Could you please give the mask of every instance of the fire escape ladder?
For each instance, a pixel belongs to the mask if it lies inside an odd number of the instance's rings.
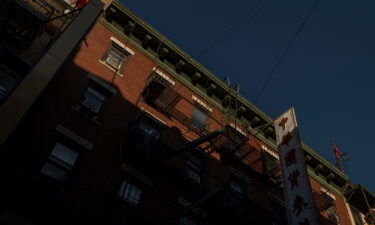
[[[262,163],[264,168],[264,174],[269,177],[272,178],[276,179],[280,177],[281,178],[279,175],[280,175],[281,171],[280,166],[277,159],[269,153],[265,151],[263,151],[262,154],[263,161]]]
[[[250,148],[250,150],[245,153],[243,154],[245,155],[240,156],[240,159],[241,161],[251,154],[255,151],[257,150],[254,148]]]
[[[213,189],[207,193],[194,202],[190,204],[181,210],[169,219],[168,222],[161,224],[169,224],[167,225],[173,224],[181,217],[188,214],[193,210],[216,196],[222,192],[227,189],[227,185],[223,184],[222,184]],[[187,193],[190,193],[195,190],[194,189],[189,192]]]
[[[242,148],[247,141],[249,139],[234,128],[229,124],[225,126],[225,130],[220,137],[218,137],[214,144],[216,148],[217,149],[228,155],[232,157],[242,150]]]
[[[168,156],[163,160],[166,160],[172,157],[179,155],[184,152],[189,150],[194,149],[200,145],[211,140],[212,139],[220,135],[224,130],[225,129],[219,129],[215,131],[214,131],[196,139],[192,141],[186,143],[182,146],[180,148],[176,149],[174,153]],[[209,154],[208,153],[204,151],[205,154]]]

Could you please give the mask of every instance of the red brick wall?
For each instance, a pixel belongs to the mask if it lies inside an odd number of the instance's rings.
[[[335,204],[337,211],[339,219],[341,225],[351,225],[350,217],[349,217],[347,209],[345,204],[345,200],[343,196],[336,193],[337,192],[332,191],[327,187],[319,183],[318,181],[311,177],[309,177],[312,188],[312,190],[318,192],[318,193],[322,193],[322,188],[326,190],[330,193],[335,197]],[[325,212],[322,213],[324,214],[322,215],[327,216]]]
[[[135,119],[139,112],[139,108],[143,108],[155,115],[163,121],[170,127],[177,127],[189,139],[195,139],[199,136],[188,129],[176,120],[165,115],[143,102],[138,102],[146,80],[156,65],[152,60],[114,34],[103,25],[98,22],[93,28],[70,63],[67,63],[61,72],[42,95],[31,111],[27,115],[8,143],[10,149],[17,149],[15,154],[9,153],[9,161],[3,165],[10,172],[7,178],[9,189],[19,185],[27,185],[26,180],[37,175],[49,155],[53,145],[59,137],[56,128],[58,124],[62,125],[92,143],[94,147],[92,151],[85,150],[81,151],[81,159],[72,176],[72,180],[66,189],[66,193],[70,200],[66,202],[66,215],[75,215],[83,218],[102,206],[108,190],[112,190],[121,175],[118,170],[121,164],[121,149],[122,137],[127,126]],[[98,125],[71,108],[78,104],[88,85],[87,72],[112,84],[118,89],[119,94],[111,96],[103,107]],[[110,37],[114,37],[124,43],[136,53],[129,57],[121,77],[104,65],[100,61],[111,42]],[[251,181],[250,196],[261,205],[267,207],[267,191],[276,192],[274,188],[253,174],[248,174]],[[199,96],[169,75],[176,83],[175,87],[184,98],[176,107],[190,118],[193,112],[192,95]],[[229,162],[223,162],[215,161],[209,165],[211,170],[215,172],[217,176],[227,181],[229,177],[227,166],[233,167],[246,175],[248,171],[237,165],[233,165]],[[200,98],[214,109],[209,120],[209,131],[213,131],[224,125],[217,123],[227,116],[203,99]],[[256,148],[255,157],[261,157],[261,141],[252,136],[247,145]],[[173,186],[166,183],[162,187],[161,193],[174,193]],[[262,167],[261,161],[254,163],[254,171],[262,172]],[[151,205],[159,206],[159,202],[152,202]],[[217,152],[215,158],[222,160]],[[218,182],[211,180],[211,184]],[[14,205],[19,204],[15,200]],[[160,215],[160,221],[164,217]]]

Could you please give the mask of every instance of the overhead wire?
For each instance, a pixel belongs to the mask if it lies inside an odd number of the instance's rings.
[[[316,0],[312,7],[311,7],[309,11],[306,15],[301,23],[293,36],[293,37],[289,42],[287,46],[282,53],[280,57],[275,65],[272,69],[270,73],[267,77],[260,90],[256,96],[254,102],[256,102],[263,93],[266,88],[268,84],[271,80],[285,57],[292,46],[298,37],[304,27],[306,23],[310,18],[315,10],[320,0]]]
[[[221,43],[227,39],[236,31],[244,25],[253,19],[267,6],[271,3],[272,0],[269,0],[264,2],[263,0],[259,0],[251,9],[244,14],[237,20],[211,44],[199,54],[195,57],[198,59],[214,48]],[[260,4],[263,3],[265,4]]]

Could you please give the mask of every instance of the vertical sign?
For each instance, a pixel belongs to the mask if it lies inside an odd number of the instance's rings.
[[[294,109],[291,108],[275,120],[276,141],[277,143],[282,172],[285,198],[288,212],[289,224],[292,225],[319,225],[311,188],[306,168],[304,161],[304,157],[296,120]]]

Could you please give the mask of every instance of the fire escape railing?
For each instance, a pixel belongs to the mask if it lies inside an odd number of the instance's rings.
[[[315,204],[316,208],[319,213],[325,210],[334,205],[334,202],[333,202],[331,197],[326,194],[322,192],[320,193],[315,191],[314,190],[313,195],[315,202]]]
[[[42,17],[49,18],[52,16],[55,10],[55,8],[47,2],[44,0],[13,0],[16,2],[21,6],[29,11],[34,14],[36,13],[42,16]]]

